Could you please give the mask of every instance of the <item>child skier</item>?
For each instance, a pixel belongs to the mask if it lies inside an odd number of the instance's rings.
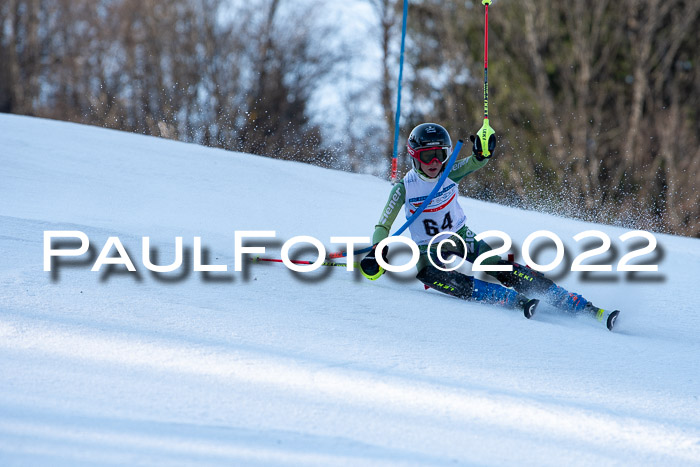
[[[436,259],[435,246],[428,252],[428,244],[433,236],[442,232],[455,232],[468,245],[465,253],[461,240],[453,243],[457,246],[447,253],[456,254],[472,262],[480,255],[492,249],[485,241],[475,241],[475,234],[465,225],[466,218],[458,201],[458,184],[461,179],[486,165],[495,150],[496,138],[491,134],[488,143],[489,156],[484,156],[479,138],[472,137],[472,153],[468,158],[456,161],[440,191],[421,214],[409,227],[411,236],[421,252],[417,265],[417,278],[428,287],[462,299],[501,304],[508,307],[522,309],[527,319],[532,316],[539,302],[525,295],[537,294],[556,307],[571,311],[589,311],[602,320],[605,311],[594,306],[578,294],[570,293],[539,273],[514,262],[506,261],[495,255],[483,260],[484,265],[512,265],[513,271],[487,272],[504,286],[482,281],[456,271],[445,271],[431,264],[442,264]],[[411,215],[433,189],[452,151],[452,142],[446,128],[434,123],[424,123],[414,128],[408,137],[407,150],[412,159],[413,168],[393,187],[372,238],[373,248],[360,263],[361,273],[370,280],[377,280],[384,272],[376,260],[376,245],[389,235],[391,227],[402,205],[405,205],[406,217]],[[619,312],[615,311],[608,315],[607,327],[611,329]],[[383,255],[386,261],[386,248]],[[428,259],[429,254],[433,262]]]

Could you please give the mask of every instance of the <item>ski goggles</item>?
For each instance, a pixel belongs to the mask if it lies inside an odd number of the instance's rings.
[[[435,160],[442,164],[450,157],[450,147],[430,147],[414,149],[409,146],[407,148],[410,156],[419,160],[423,163],[429,165]]]

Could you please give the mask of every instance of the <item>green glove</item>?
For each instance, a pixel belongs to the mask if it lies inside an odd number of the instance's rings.
[[[496,138],[495,134],[491,128],[491,132],[488,138],[488,150],[486,155],[483,154],[482,143],[482,139],[473,135],[470,136],[470,139],[473,144],[472,147],[472,153],[478,161],[482,161],[493,156],[496,145]]]
[[[367,279],[371,280],[375,280],[379,278],[385,271],[378,263],[375,256],[376,248],[375,244],[371,251],[361,260],[360,265],[360,269],[362,273]],[[383,253],[383,258],[385,262],[387,262],[388,248],[385,247]]]

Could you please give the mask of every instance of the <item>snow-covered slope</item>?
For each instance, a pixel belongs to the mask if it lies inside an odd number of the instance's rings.
[[[277,239],[251,241],[268,246],[266,256],[279,257],[281,243],[297,235],[315,236],[334,252],[331,236],[369,236],[391,186],[376,178],[66,123],[0,114],[0,464],[173,464],[265,464],[376,465],[381,464],[700,465],[700,319],[696,305],[700,263],[700,240],[658,235],[657,253],[639,259],[660,264],[658,273],[625,274],[556,272],[560,284],[603,306],[624,310],[613,334],[591,318],[569,316],[543,305],[531,321],[513,310],[466,302],[428,291],[408,273],[371,282],[341,268],[326,268],[299,275],[276,263],[249,264],[244,272],[234,272],[234,231],[275,230]],[[614,265],[629,248],[618,239],[625,229],[596,225],[464,199],[460,199],[474,232],[496,229],[509,233],[518,248],[530,233],[543,229],[556,233],[567,246],[566,266],[582,249],[571,237],[584,230],[599,229],[611,237],[615,251],[602,259]],[[89,236],[92,250],[82,258],[64,258],[52,272],[43,271],[43,234],[50,230],[80,230]],[[141,263],[141,238],[148,235],[162,265],[173,261],[175,236],[182,236],[187,253],[184,267],[171,274],[152,274]],[[120,237],[138,271],[131,274],[122,266],[89,271],[110,236]],[[201,237],[207,263],[228,265],[228,272],[201,273],[191,270],[194,236]]]

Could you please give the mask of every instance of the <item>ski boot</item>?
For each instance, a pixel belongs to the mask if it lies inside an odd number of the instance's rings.
[[[601,322],[605,321],[607,328],[611,331],[613,330],[615,323],[620,312],[619,310],[615,310],[611,311],[600,308],[597,307],[590,302],[588,302],[583,310],[593,315],[597,320]]]
[[[539,300],[535,299],[530,299],[525,296],[519,293],[516,299],[517,307],[523,308],[524,315],[527,319],[531,319],[534,314],[539,303]]]
[[[515,291],[496,284],[485,282],[478,279],[474,279],[474,288],[472,298],[481,301],[489,303],[499,304],[503,306],[522,309],[525,317],[529,319],[533,316],[540,300],[534,299],[530,299],[524,295]]]

